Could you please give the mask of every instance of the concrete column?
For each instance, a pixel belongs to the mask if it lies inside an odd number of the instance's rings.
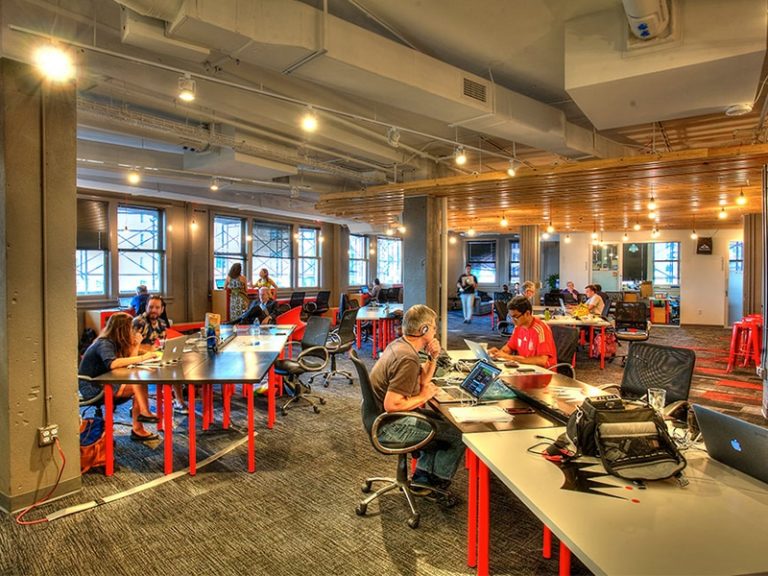
[[[37,447],[38,428],[48,424],[58,424],[60,443],[67,462],[55,497],[80,489],[77,388],[77,324],[74,268],[76,241],[76,115],[74,82],[58,85],[41,84],[38,74],[30,66],[6,59],[0,59],[0,240],[5,250],[0,250],[0,507],[6,511],[15,511],[45,495],[54,484],[61,459],[55,447]]]
[[[439,288],[441,257],[440,226],[441,220],[439,199],[431,197],[405,198],[403,218],[407,230],[403,239],[403,265],[404,305],[405,309],[415,304],[425,304],[439,313]]]

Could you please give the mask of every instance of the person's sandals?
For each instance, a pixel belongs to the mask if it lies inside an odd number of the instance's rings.
[[[159,435],[155,433],[150,433],[146,435],[141,435],[132,430],[130,436],[131,440],[136,441],[142,442],[155,440],[159,440]]]
[[[158,418],[156,415],[152,414],[147,415],[139,414],[138,418],[137,418],[139,422],[148,423],[154,423],[158,422]]]

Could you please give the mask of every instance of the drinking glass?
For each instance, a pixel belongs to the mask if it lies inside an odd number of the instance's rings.
[[[657,413],[661,414],[665,405],[666,394],[666,390],[661,388],[649,388],[647,392],[648,396],[648,405],[654,409]]]

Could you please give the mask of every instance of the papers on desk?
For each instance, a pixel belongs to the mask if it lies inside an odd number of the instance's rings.
[[[452,407],[448,410],[457,423],[472,422],[504,422],[512,420],[512,416],[506,412],[503,408],[495,405],[476,405],[478,406],[458,407]]]

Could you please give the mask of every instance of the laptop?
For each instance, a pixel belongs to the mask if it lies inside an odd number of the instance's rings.
[[[567,316],[568,312],[563,298],[559,298],[560,309],[561,313],[563,316]]]
[[[478,360],[482,360],[491,365],[498,368],[499,367],[495,360],[493,359],[487,351],[480,343],[466,339],[464,339],[464,342],[473,353]]]
[[[186,343],[188,336],[185,335],[166,340],[163,350],[162,357],[154,359],[146,360],[135,365],[139,366],[156,366],[172,364],[181,361],[183,356],[185,343]]]
[[[127,309],[131,308],[131,303],[132,297],[122,297],[118,298],[118,307],[121,309]]]
[[[360,293],[363,294],[369,294],[369,287],[364,285],[360,287]]]
[[[763,482],[768,483],[768,429],[747,422],[729,415],[694,404],[693,408],[708,454],[714,459]]]
[[[438,393],[434,397],[437,402],[444,403],[476,402],[480,400],[501,373],[501,370],[482,360],[477,362],[475,366],[464,379],[459,386],[447,386],[441,387]]]
[[[215,281],[215,285],[217,290],[223,290],[225,287],[225,279],[216,279]]]

